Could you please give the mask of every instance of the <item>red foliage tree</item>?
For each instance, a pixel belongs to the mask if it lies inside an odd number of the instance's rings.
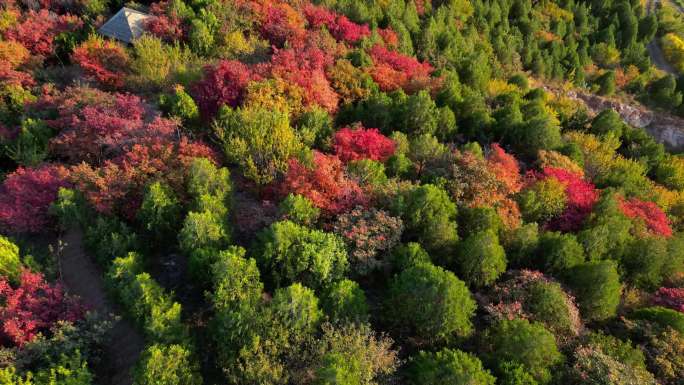
[[[380,45],[376,45],[369,51],[374,64],[370,74],[383,91],[391,91],[400,88],[406,89],[420,87],[421,84],[429,83],[433,67],[428,63],[421,63],[415,58],[407,56],[395,51],[391,51]]]
[[[563,213],[558,217],[552,220],[548,225],[551,229],[568,232],[579,230],[584,220],[591,212],[599,197],[599,193],[593,184],[583,179],[581,175],[573,173],[563,169],[547,167],[543,169],[541,179],[553,177],[562,183],[566,186],[567,205]]]
[[[28,73],[20,71],[15,70],[8,61],[0,61],[0,83],[7,85],[17,85],[23,87],[30,87],[35,85],[35,81],[32,75]]]
[[[151,17],[145,21],[144,28],[150,33],[168,42],[179,41],[184,39],[187,32],[186,27],[183,23],[182,19],[177,15],[175,11],[170,10],[169,3],[168,1],[161,1],[151,5],[150,8]]]
[[[660,306],[667,307],[680,312],[684,313],[684,288],[668,288],[662,287],[653,295],[651,300],[654,305]]]
[[[104,159],[118,155],[135,144],[155,139],[164,138],[171,140],[179,126],[177,121],[155,117],[149,117],[149,107],[145,105],[139,97],[129,94],[110,94],[95,90],[72,90],[57,99],[53,99],[59,115],[57,119],[49,123],[61,132],[51,140],[50,145],[53,152],[73,162],[82,162],[99,163]],[[78,99],[70,99],[68,95],[72,95]]]
[[[90,38],[78,47],[74,49],[72,56],[72,60],[81,67],[87,78],[96,81],[105,86],[111,88],[119,88],[123,86],[125,74],[127,72],[129,59],[127,54],[123,47],[116,43],[98,38]]]
[[[302,195],[311,200],[314,205],[329,214],[338,214],[346,211],[358,205],[366,205],[368,200],[361,188],[354,180],[348,178],[345,173],[343,164],[337,156],[329,155],[314,151],[313,166],[309,168],[295,159],[291,159],[288,171],[279,187],[280,194],[284,196],[290,193]]]
[[[643,221],[650,232],[657,235],[669,237],[673,234],[669,220],[663,210],[654,203],[640,200],[636,198],[632,198],[627,200],[623,199],[620,200],[620,207],[623,213],[630,218]]]
[[[183,194],[183,172],[193,157],[203,157],[215,160],[215,154],[211,149],[202,144],[190,142],[184,138],[177,142],[170,141],[165,138],[156,138],[142,143],[133,145],[129,151],[111,160],[105,161],[102,167],[96,168],[84,163],[72,167],[70,178],[79,191],[83,192],[87,200],[98,211],[104,213],[119,213],[129,219],[134,219],[141,202],[145,186],[152,180],[161,180],[170,186],[179,194]]]
[[[345,127],[335,133],[333,141],[333,145],[335,152],[340,159],[344,162],[361,159],[370,159],[383,162],[393,155],[395,150],[395,144],[393,140],[383,135],[375,128],[366,129],[362,128],[353,128]]]
[[[46,333],[57,321],[75,321],[83,317],[83,308],[74,300],[66,296],[60,284],[52,285],[46,282],[42,274],[25,270],[21,273],[19,287],[13,288],[5,277],[0,277],[0,339],[5,346],[20,346],[31,341],[40,333]]]
[[[82,26],[82,22],[78,17],[67,15],[57,15],[45,9],[36,12],[31,10],[24,14],[21,22],[5,31],[5,38],[18,41],[34,54],[46,56],[51,56],[54,52],[54,39],[58,33],[69,31],[74,31]]]
[[[325,68],[333,64],[334,57],[315,47],[303,46],[305,47],[278,50],[273,54],[269,68],[260,70],[271,76],[278,77],[295,84],[304,89],[304,106],[318,105],[332,113],[337,110],[339,98],[331,86],[325,74]]]
[[[285,43],[296,44],[302,41],[306,35],[305,22],[301,14],[294,9],[287,3],[267,2],[265,7],[261,11],[263,15],[261,26],[261,34],[273,45],[277,47],[283,47]]]
[[[513,194],[519,192],[523,185],[518,163],[515,157],[505,152],[496,142],[491,145],[491,150],[487,158],[487,168],[496,176],[498,180],[502,182],[508,190],[508,194]]]
[[[251,80],[258,80],[246,65],[238,61],[232,60],[223,60],[215,67],[209,66],[205,67],[203,79],[192,86],[191,93],[199,107],[203,117],[206,119],[210,119],[215,116],[219,108],[223,105],[234,107],[238,106],[242,101],[245,95],[245,91],[248,84]]]
[[[370,36],[370,30],[367,25],[359,25],[349,20],[346,16],[337,14],[323,7],[307,4],[304,8],[304,14],[310,26],[314,28],[318,28],[325,26],[336,39],[351,43],[355,42],[365,37]]]
[[[67,170],[59,165],[47,164],[37,168],[19,168],[8,176],[0,187],[0,227],[3,231],[11,233],[38,232],[44,229],[50,222],[48,215],[48,209],[51,203],[55,201],[59,188],[69,186],[67,179]]]

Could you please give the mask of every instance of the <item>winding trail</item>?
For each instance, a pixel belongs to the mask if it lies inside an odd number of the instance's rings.
[[[104,285],[102,272],[89,256],[85,254],[83,246],[83,232],[79,229],[71,229],[60,238],[64,245],[59,258],[62,280],[69,293],[80,297],[87,306],[101,314],[120,314],[119,310],[109,299]],[[121,316],[109,332],[105,348],[104,367],[103,373],[98,373],[98,383],[104,385],[129,385],[133,384],[132,370],[145,346],[144,338],[131,322]]]

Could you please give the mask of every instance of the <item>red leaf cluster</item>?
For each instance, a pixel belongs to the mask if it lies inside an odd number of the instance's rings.
[[[130,219],[134,219],[141,202],[145,186],[152,180],[162,180],[180,194],[184,191],[183,186],[183,172],[193,157],[203,157],[215,160],[215,154],[211,149],[202,144],[190,142],[184,138],[177,142],[172,142],[164,138],[155,138],[141,144],[134,144],[129,151],[111,160],[105,161],[102,167],[96,168],[84,163],[72,167],[70,176],[77,189],[83,193],[91,205],[98,211],[104,213],[118,212]]]
[[[393,155],[395,150],[395,144],[393,140],[383,135],[375,128],[366,129],[362,128],[353,128],[345,127],[335,133],[333,141],[333,146],[336,154],[345,163],[352,160],[365,159],[370,159],[383,162]]]
[[[654,203],[640,200],[636,198],[627,199],[620,199],[620,207],[622,211],[627,217],[635,219],[643,220],[650,232],[654,234],[669,237],[673,234],[669,220],[663,210]]]
[[[66,158],[72,162],[82,162],[98,163],[105,159],[118,155],[135,144],[155,139],[165,138],[170,141],[179,126],[177,121],[157,117],[146,118],[149,109],[138,96],[127,94],[110,94],[100,91],[87,89],[82,91],[78,90],[70,90],[63,96],[55,100],[59,115],[57,119],[50,122],[53,127],[60,129],[59,134],[51,140],[50,145],[53,152]],[[75,99],[70,99],[67,95],[73,95]]]
[[[304,14],[310,26],[314,28],[319,28],[324,25],[336,39],[351,43],[353,43],[365,37],[370,36],[370,30],[367,25],[359,25],[349,20],[346,16],[338,14],[323,7],[307,4],[304,8]]]
[[[119,88],[123,86],[124,82],[124,75],[128,68],[129,57],[123,47],[113,42],[100,39],[93,38],[84,42],[78,47],[74,49],[72,56],[72,61],[79,65],[87,78],[98,82],[106,87],[113,88]]]
[[[39,232],[51,223],[47,212],[50,204],[56,200],[59,187],[68,187],[67,176],[67,170],[62,166],[50,164],[46,164],[36,168],[19,168],[8,176],[0,187],[0,228],[4,231],[10,233]]]
[[[26,343],[32,341],[40,333],[46,333],[57,321],[75,321],[83,317],[83,308],[71,298],[67,297],[59,284],[52,285],[46,282],[42,274],[25,270],[21,273],[19,287],[13,288],[5,277],[0,277],[0,339],[3,345],[16,346],[20,347]]]
[[[389,50],[381,45],[376,45],[369,51],[375,67],[371,70],[371,75],[382,91],[391,91],[401,88],[405,89],[412,88],[417,84],[421,84],[428,83],[432,72],[434,68],[428,63],[421,63],[416,58],[404,55],[398,52]]]
[[[567,232],[576,231],[580,229],[584,220],[591,212],[599,197],[599,192],[592,183],[585,181],[581,175],[573,173],[563,169],[548,167],[543,169],[540,179],[551,178],[555,178],[566,186],[567,205],[565,211],[558,217],[551,221],[548,225],[551,229]]]
[[[150,12],[152,15],[145,23],[144,28],[153,35],[162,39],[168,42],[178,41],[183,40],[186,35],[186,29],[181,18],[174,12],[169,10],[169,1],[161,1],[150,6]]]
[[[491,145],[491,150],[487,158],[487,167],[496,177],[499,181],[503,183],[508,190],[508,194],[513,194],[519,192],[523,186],[523,184],[518,163],[515,157],[505,152],[496,142]]]
[[[248,84],[251,80],[256,80],[256,75],[252,73],[248,66],[238,61],[232,60],[223,60],[215,66],[205,66],[203,79],[193,85],[191,89],[191,93],[205,119],[210,119],[215,116],[219,108],[223,105],[227,105],[231,107],[236,107],[241,103],[245,95],[245,91]]]
[[[0,83],[7,85],[17,85],[23,87],[33,87],[36,83],[32,75],[28,73],[20,71],[15,70],[12,66],[8,61],[0,61]]]
[[[304,40],[306,33],[305,26],[305,22],[301,14],[294,9],[287,3],[272,2],[268,2],[263,10],[263,18],[261,26],[261,34],[273,45],[277,47],[283,47],[285,43],[296,44]]]
[[[333,155],[328,155],[315,151],[313,155],[313,166],[310,168],[295,159],[291,159],[288,171],[279,187],[280,193],[284,196],[290,193],[302,195],[308,198],[315,206],[329,214],[335,215],[347,211],[356,206],[363,206],[367,204],[368,199],[357,182],[347,177],[344,166],[339,158]]]
[[[666,307],[684,313],[684,288],[669,288],[661,287],[652,297],[651,302],[652,300],[653,305]]]
[[[58,33],[69,31],[74,31],[82,26],[82,21],[77,17],[69,15],[58,15],[43,9],[37,12],[31,10],[24,14],[22,21],[5,32],[5,38],[17,41],[23,45],[32,53],[37,55],[50,56],[54,53],[54,39]]]

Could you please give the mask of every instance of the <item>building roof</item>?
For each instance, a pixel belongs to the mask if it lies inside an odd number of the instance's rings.
[[[103,25],[99,28],[98,32],[102,35],[128,43],[131,43],[142,35],[144,31],[144,21],[152,16],[130,8],[123,7]]]

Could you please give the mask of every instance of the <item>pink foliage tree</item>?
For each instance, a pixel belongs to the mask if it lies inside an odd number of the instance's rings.
[[[59,33],[67,31],[74,31],[82,26],[82,22],[78,17],[67,15],[57,15],[45,9],[36,12],[31,10],[24,14],[21,22],[5,31],[5,38],[17,41],[23,45],[32,53],[37,55],[50,56],[54,53],[54,39]]]
[[[67,179],[68,174],[66,169],[60,165],[46,164],[37,168],[19,168],[8,176],[0,187],[0,227],[3,231],[11,233],[38,232],[44,229],[51,222],[47,212],[50,204],[56,200],[59,188],[69,186]]]
[[[337,14],[323,7],[307,4],[304,8],[304,14],[310,26],[314,28],[326,27],[337,40],[353,43],[365,37],[370,36],[371,32],[367,25],[360,25],[349,20],[346,16]]]
[[[395,144],[393,140],[383,135],[375,128],[366,129],[362,128],[353,128],[345,127],[335,133],[333,140],[333,148],[340,159],[344,162],[361,159],[370,159],[383,162],[393,155],[395,150]]]
[[[65,295],[64,291],[60,285],[52,285],[46,282],[42,274],[25,270],[21,273],[19,286],[14,288],[5,277],[0,277],[0,339],[4,345],[20,347],[26,343],[31,341],[40,333],[46,333],[57,321],[75,321],[83,317],[83,308],[75,301]]]
[[[684,288],[671,288],[661,287],[652,297],[652,302],[654,305],[666,307],[684,313]]]

